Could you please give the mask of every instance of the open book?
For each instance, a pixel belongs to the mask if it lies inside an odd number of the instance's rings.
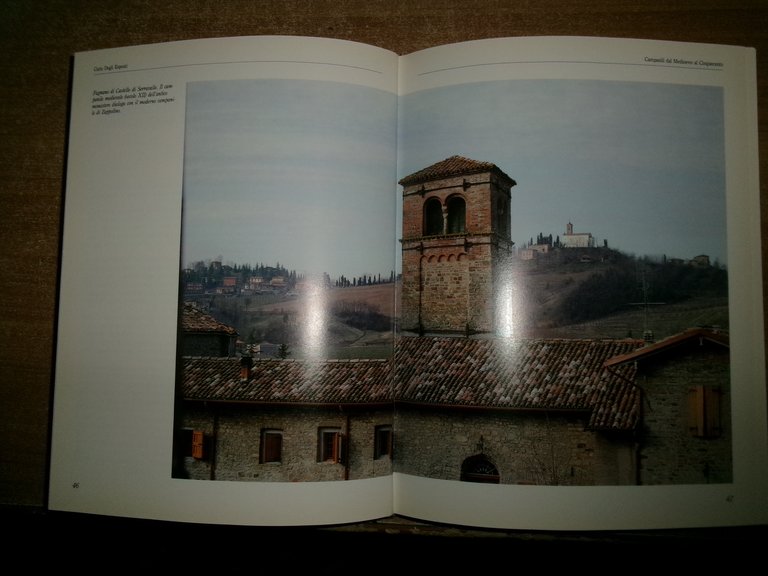
[[[400,515],[424,521],[499,529],[598,530],[750,525],[768,522],[768,457],[758,176],[755,52],[752,48],[621,39],[545,37],[483,40],[437,47],[406,55],[352,42],[306,37],[242,37],[198,40],[79,53],[74,56],[49,483],[50,510],[189,522],[273,526],[342,524]]]

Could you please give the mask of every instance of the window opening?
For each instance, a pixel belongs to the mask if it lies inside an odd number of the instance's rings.
[[[326,428],[319,428],[318,439],[318,462],[325,462],[343,463],[345,455],[344,437],[340,428]]]
[[[261,433],[261,438],[260,463],[281,462],[282,460],[282,445],[283,435],[281,430],[275,429],[264,429]]]
[[[392,443],[393,437],[391,425],[381,425],[375,427],[374,448],[374,459],[379,459],[386,456],[392,457]]]
[[[429,198],[424,205],[424,235],[427,236],[443,234],[443,221],[442,206],[440,202],[437,198]]]
[[[447,205],[448,219],[448,228],[447,232],[450,234],[465,233],[466,210],[466,204],[464,198],[457,196],[455,196],[448,199]]]

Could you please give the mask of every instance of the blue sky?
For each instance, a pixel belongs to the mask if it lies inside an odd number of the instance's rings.
[[[562,236],[569,221],[577,232],[591,232],[600,246],[605,239],[610,246],[635,255],[665,255],[687,259],[703,253],[725,265],[726,259],[725,179],[723,93],[719,87],[641,83],[573,80],[513,80],[458,85],[418,92],[402,97],[401,107],[399,178],[455,154],[494,163],[518,183],[512,190],[512,238],[519,246],[542,233]]]
[[[512,190],[512,238],[519,247],[541,233],[558,236],[571,221],[575,232],[591,232],[597,241],[632,254],[691,258],[702,253],[726,265],[724,130],[722,88],[703,86],[574,80],[511,80],[449,86],[400,96],[363,86],[331,82],[269,79],[190,83],[187,91],[182,257],[184,265],[221,256],[225,262],[284,265],[300,273],[328,272],[331,276],[388,273],[398,262],[400,178],[455,154],[494,163],[518,183]],[[393,121],[399,109],[399,127]]]
[[[376,89],[332,82],[289,80],[229,81],[188,84],[185,150],[182,255],[183,264],[222,257],[225,262],[273,265],[279,263],[300,274],[329,273],[334,279],[342,273],[350,278],[364,274],[388,274],[395,266],[394,244],[396,194],[392,186],[396,178],[396,95]]]

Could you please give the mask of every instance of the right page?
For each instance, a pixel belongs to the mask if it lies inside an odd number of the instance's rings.
[[[751,525],[768,522],[768,465],[756,101],[755,50],[745,47],[620,39],[541,37],[482,40],[427,49],[401,58],[398,139],[399,216],[401,284],[396,352],[395,513],[440,523],[504,529],[601,530]]]

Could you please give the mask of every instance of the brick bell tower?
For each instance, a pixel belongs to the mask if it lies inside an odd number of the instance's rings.
[[[402,332],[460,334],[501,333],[503,320],[499,295],[507,263],[512,254],[510,205],[512,188],[517,183],[492,163],[478,161],[459,156],[453,156],[403,178],[399,182],[403,189],[402,272],[401,328]]]

